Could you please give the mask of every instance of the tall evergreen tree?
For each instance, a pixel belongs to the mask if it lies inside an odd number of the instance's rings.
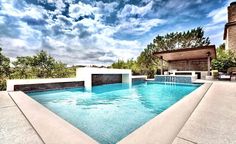
[[[210,44],[210,42],[209,37],[204,37],[204,32],[202,28],[200,27],[197,28],[189,30],[186,32],[182,32],[168,33],[164,36],[159,36],[161,35],[156,36],[156,37],[151,44],[152,45],[153,45],[152,49],[150,49],[152,52],[157,51],[164,51],[177,49],[184,48],[190,48],[202,46],[206,46]]]
[[[202,46],[206,46],[210,44],[210,42],[209,37],[204,37],[204,32],[202,28],[200,27],[193,29],[186,32],[177,32],[167,33],[166,35],[162,36],[158,35],[154,38],[153,42],[148,45],[140,55],[138,58],[138,63],[143,66],[140,67],[145,68],[149,68],[150,70],[151,71],[155,71],[159,65],[157,58],[153,55],[154,52],[167,51],[184,48],[190,48]],[[143,73],[146,74],[150,75],[150,72]],[[153,73],[155,74],[155,72],[151,72]]]

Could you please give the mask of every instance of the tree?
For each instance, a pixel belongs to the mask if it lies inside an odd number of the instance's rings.
[[[151,43],[152,47],[148,49],[150,49],[152,51],[164,51],[177,49],[184,48],[190,48],[202,46],[206,46],[210,44],[210,42],[209,37],[204,37],[204,32],[202,28],[200,27],[197,28],[189,30],[186,32],[182,32],[168,33],[164,36],[157,35],[155,39],[154,37],[153,43]]]
[[[203,28],[199,27],[185,32],[177,32],[167,33],[166,35],[162,36],[158,35],[154,38],[152,43],[148,44],[146,48],[141,52],[136,61],[134,61],[133,67],[130,67],[128,64],[129,61],[125,62],[126,61],[119,60],[111,65],[114,68],[132,68],[132,72],[133,71],[138,73],[139,74],[144,74],[149,76],[147,77],[153,77],[160,66],[159,60],[153,55],[154,52],[165,51],[169,51],[177,49],[186,48],[190,48],[202,46],[206,46],[210,44],[210,41],[208,37],[204,37],[204,33]]]
[[[34,74],[32,72],[32,61],[33,61],[32,57],[28,56],[24,57],[19,57],[15,58],[18,59],[12,63],[14,67],[14,69],[12,75],[13,78],[21,79],[34,78]]]
[[[118,60],[118,61],[113,63],[111,66],[112,68],[125,69],[130,69],[132,70],[132,74],[135,75],[141,74],[140,73],[139,65],[136,63],[138,62],[132,59],[130,59],[126,61],[122,60]]]
[[[2,52],[2,48],[0,48],[0,90],[5,90],[6,86],[6,80],[10,75],[10,59],[3,55]]]
[[[55,59],[51,56],[46,53],[46,52],[42,50],[43,51],[41,51],[34,56],[33,55],[32,62],[31,62],[33,69],[34,74],[35,72],[36,77],[41,78],[48,78],[53,77],[53,73],[52,72],[55,67],[56,63]]]
[[[65,64],[59,61],[57,61],[51,56],[44,51],[40,51],[40,52],[33,56],[26,56],[18,57],[17,56],[16,61],[12,62],[13,66],[11,69],[10,64],[10,59],[3,55],[2,53],[2,49],[0,47],[0,90],[5,90],[6,86],[6,79],[13,78],[21,79],[38,78],[62,78],[75,76],[75,67],[69,68],[67,68]]]
[[[30,56],[22,57],[17,57],[17,59],[13,64],[15,68],[14,69],[14,73],[12,74],[14,78],[26,79],[29,78],[56,78],[69,77],[76,71],[73,69],[68,69],[65,64],[59,61],[56,61],[53,57],[49,55],[44,51],[41,51],[35,55],[31,57]]]
[[[190,48],[202,46],[206,46],[210,44],[210,41],[208,37],[204,37],[204,32],[202,28],[198,26],[198,28],[190,30],[186,32],[182,32],[168,33],[166,35],[162,36],[158,35],[154,38],[153,43],[150,43],[143,51],[137,59],[137,60],[141,67],[140,67],[144,73],[145,74],[150,75],[148,76],[153,77],[156,72],[157,69],[160,65],[158,60],[153,54],[154,52],[167,51],[184,48]]]
[[[2,52],[2,48],[0,48],[0,76],[1,78],[6,77],[8,77],[10,74],[10,59],[3,55]]]
[[[119,61],[115,62],[111,65],[113,69],[114,68],[123,69],[128,69],[126,62],[123,60],[117,60]]]
[[[51,77],[56,78],[63,78],[70,77],[71,75],[75,76],[75,72],[76,70],[73,71],[73,68],[72,71],[68,68],[66,68],[66,64],[65,64],[61,62],[55,62],[53,68],[52,73],[51,71],[52,75]]]
[[[212,63],[212,68],[219,71],[223,72],[227,72],[227,69],[231,67],[236,67],[236,53],[233,51],[229,50],[225,50],[225,44],[223,44],[219,46],[216,51],[217,53],[217,59],[213,59],[211,65]]]
[[[153,54],[150,54],[150,51],[147,49],[146,48],[143,52],[142,51],[140,55],[137,59],[137,63],[139,66],[140,70],[140,74],[145,75],[147,75],[149,77],[154,77],[154,76],[156,73],[156,71],[158,67],[158,59],[156,58],[154,58]]]

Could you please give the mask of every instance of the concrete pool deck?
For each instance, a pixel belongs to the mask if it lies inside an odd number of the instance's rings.
[[[201,102],[192,114],[175,139],[173,144],[211,144],[236,144],[236,82],[214,82],[213,84],[204,97]]]
[[[42,144],[44,143],[37,133],[22,113],[17,106],[12,100],[8,94],[9,93],[1,91],[0,94],[0,143],[3,144],[29,144]]]
[[[183,124],[176,133],[173,137],[168,143],[180,144],[184,144],[205,143],[219,144],[223,143],[225,144],[236,143],[236,83],[232,82],[213,82],[213,83],[205,94],[200,103],[198,104],[193,112],[191,112],[189,118]],[[7,92],[0,92],[0,109],[1,113],[0,122],[0,144],[11,143],[48,143],[38,135],[38,132],[27,119],[21,112],[17,105],[16,105]],[[147,138],[144,130],[143,135],[137,135],[139,136],[133,139],[143,140],[138,143],[145,143],[149,144],[156,143],[161,143],[157,141],[152,141],[156,139],[151,135]],[[134,141],[124,141],[124,138],[120,143],[131,143]],[[158,129],[154,129],[153,133],[160,133]],[[167,129],[163,132],[168,134],[171,129]],[[56,142],[58,142],[56,138],[52,137]],[[170,120],[175,121],[175,118]],[[184,109],[187,107],[181,107]]]

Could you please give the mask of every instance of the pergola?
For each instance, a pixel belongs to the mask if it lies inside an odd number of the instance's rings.
[[[192,48],[183,48],[169,51],[155,52],[154,55],[159,58],[160,58],[161,62],[161,74],[163,74],[163,60],[169,62],[173,61],[188,60],[206,59],[207,59],[207,68],[208,72],[207,75],[210,75],[210,71],[211,59],[216,58],[216,54],[215,45],[211,45],[209,46],[204,46]]]

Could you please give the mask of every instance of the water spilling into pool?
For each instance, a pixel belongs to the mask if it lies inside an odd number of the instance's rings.
[[[55,113],[99,142],[103,144],[111,144],[117,142],[145,123],[159,114],[185,96],[197,88],[200,85],[190,84],[166,84],[154,82],[146,82],[144,83],[136,84],[130,87],[126,84],[114,84],[98,86],[93,87],[91,93],[82,88],[77,88],[58,90],[28,93],[28,95]]]

